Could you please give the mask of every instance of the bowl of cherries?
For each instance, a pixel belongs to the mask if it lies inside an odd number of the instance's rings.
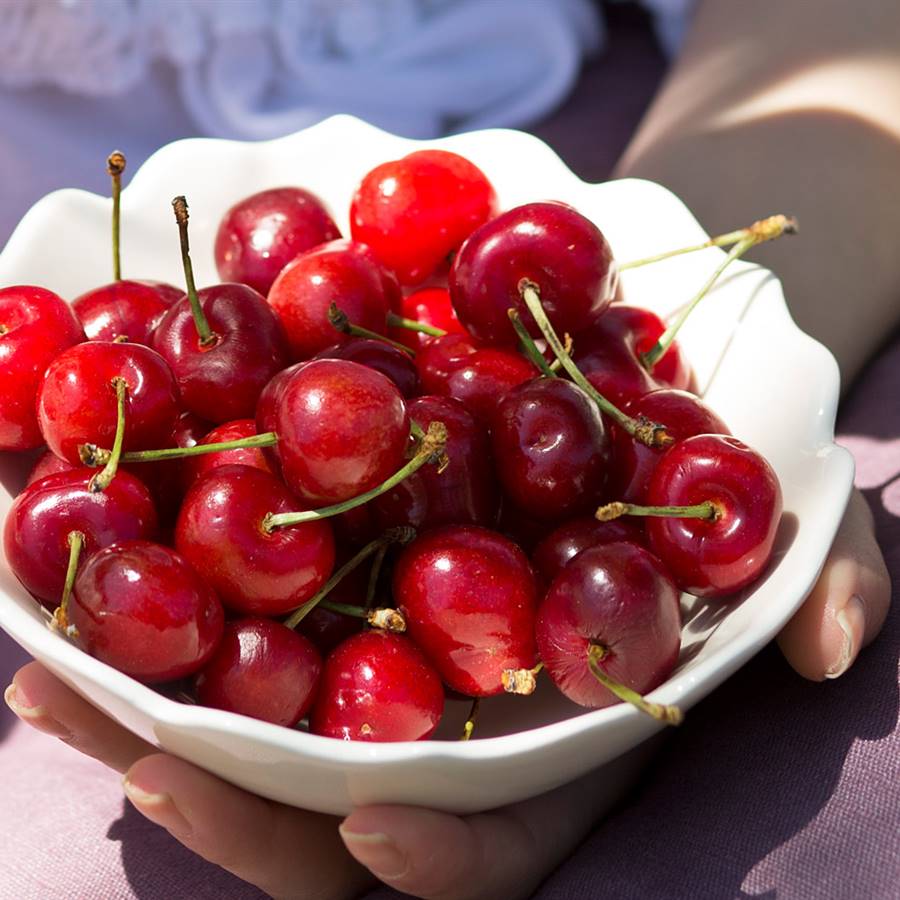
[[[460,812],[483,810],[537,795],[603,765],[611,767],[656,733],[680,723],[688,710],[772,639],[812,587],[840,521],[852,481],[852,459],[832,442],[839,374],[830,353],[794,326],[775,275],[739,259],[751,246],[795,230],[781,214],[711,239],[679,200],[660,185],[633,180],[586,185],[537,139],[514,131],[484,131],[424,143],[402,139],[345,116],[266,144],[191,139],[162,148],[121,189],[125,158],[111,154],[112,200],[71,189],[50,194],[25,216],[0,257],[0,516],[0,627],[87,700],[146,740],[263,796],[331,814],[371,802],[411,803]]]

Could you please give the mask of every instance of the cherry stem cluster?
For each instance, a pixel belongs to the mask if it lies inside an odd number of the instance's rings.
[[[179,196],[173,199],[172,204],[179,230],[182,260],[188,297],[190,304],[201,347],[209,347],[217,341],[217,335],[212,331],[199,299],[196,288],[190,256],[188,229],[189,212],[185,196]]]
[[[91,478],[89,485],[89,491],[96,493],[101,492],[107,488],[115,476],[122,456],[125,428],[125,405],[127,393],[127,385],[124,379],[120,377],[114,377],[111,382],[116,394],[117,412],[117,423],[113,446],[102,470]]]
[[[107,160],[107,171],[111,178],[112,184],[112,249],[114,282],[122,281],[120,253],[120,214],[121,178],[126,166],[126,158],[119,150],[111,152]]]
[[[720,514],[720,508],[712,501],[706,501],[698,504],[685,506],[644,506],[616,501],[600,507],[595,514],[595,518],[602,522],[611,521],[625,515],[648,517],[681,518],[693,518],[711,520],[717,520]]]
[[[399,342],[364,327],[352,323],[346,313],[338,307],[336,303],[332,302],[329,308],[328,315],[329,322],[336,330],[349,336],[365,338],[382,342],[394,347],[411,356],[415,356],[414,350]]]

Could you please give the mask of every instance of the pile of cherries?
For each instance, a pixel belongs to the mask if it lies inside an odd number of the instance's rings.
[[[53,613],[52,624],[85,651],[146,684],[174,683],[197,702],[291,727],[306,719],[312,733],[356,741],[418,740],[432,734],[442,715],[446,691],[476,699],[507,691],[528,695],[543,676],[579,705],[602,708],[623,699],[666,722],[678,722],[681,712],[642,699],[671,675],[680,654],[680,592],[723,602],[759,577],[769,561],[783,505],[776,475],[760,455],[730,435],[723,421],[692,392],[692,372],[664,321],[618,298],[618,268],[601,230],[576,210],[561,202],[534,202],[499,213],[494,188],[476,165],[453,153],[424,149],[368,172],[354,194],[346,239],[316,195],[296,187],[265,190],[232,206],[219,225],[214,252],[222,283],[196,291],[190,264],[187,203],[173,200],[187,288],[121,278],[118,251],[119,193],[124,157],[112,154],[114,281],[69,302],[38,286],[0,289],[0,450],[44,450],[4,523],[6,562],[28,591]]]

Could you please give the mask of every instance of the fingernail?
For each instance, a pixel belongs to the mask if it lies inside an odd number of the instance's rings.
[[[123,781],[124,790],[126,795],[139,811],[152,821],[169,831],[181,836],[189,835],[192,830],[191,825],[178,808],[169,794],[148,792],[135,784],[126,776]]]
[[[16,716],[27,724],[43,733],[65,740],[71,740],[73,736],[71,731],[52,717],[43,705],[32,705],[14,682],[5,689],[4,698],[7,705]]]
[[[837,678],[846,672],[856,657],[862,644],[865,628],[865,608],[861,597],[857,595],[852,595],[845,606],[836,613],[835,619],[844,636],[839,655],[835,662],[825,671],[826,678],[831,679]]]
[[[407,856],[402,852],[388,835],[379,832],[367,833],[358,833],[346,830],[342,825],[339,830],[347,848],[356,859],[378,877],[384,880],[395,880],[405,875],[409,868]]]

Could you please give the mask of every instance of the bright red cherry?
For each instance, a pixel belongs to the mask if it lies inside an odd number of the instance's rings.
[[[438,675],[415,645],[404,636],[369,630],[349,638],[334,650],[325,663],[318,694],[310,718],[310,730],[315,734],[346,740],[380,742],[421,740],[431,735],[439,723],[444,708],[444,692]]]
[[[38,447],[43,443],[35,409],[36,396],[41,378],[49,363],[64,350],[84,339],[82,328],[68,304],[55,294],[42,288],[29,286],[0,288],[0,397],[0,450],[23,450]]]
[[[99,551],[84,562],[76,578],[66,617],[77,643],[91,655],[146,684],[170,681],[190,675],[203,667],[213,654],[222,636],[224,620],[222,607],[214,593],[185,560],[169,548],[146,541],[133,540],[116,543]]]
[[[486,696],[502,692],[504,670],[530,669],[535,665],[534,620],[537,599],[535,580],[527,558],[518,546],[495,532],[475,526],[444,526],[419,536],[403,550],[394,570],[394,600],[406,619],[409,636],[424,652],[450,688],[469,696]]]
[[[153,449],[164,445],[170,436],[179,411],[178,390],[172,372],[164,359],[150,348],[136,344],[99,341],[89,341],[70,348],[56,357],[48,367],[41,382],[37,399],[37,412],[42,433],[49,449],[74,464],[80,463],[79,446],[89,442],[104,448],[112,448],[117,424],[117,403],[114,379],[124,379],[126,388],[124,447],[128,450]]]
[[[132,343],[150,345],[153,331],[163,316],[175,301],[184,296],[184,292],[170,286],[168,291],[161,291],[150,283],[130,280],[120,280],[83,294],[72,302],[72,306],[80,321],[89,340],[111,341],[117,338],[125,338]],[[171,292],[175,292],[174,300]]]
[[[268,513],[294,512],[298,507],[297,499],[269,472],[247,466],[223,466],[213,470],[194,484],[183,501],[175,532],[175,546],[216,591],[227,608],[241,614],[278,616],[298,607],[315,594],[331,574],[336,555],[330,524],[322,519],[268,531],[262,522]]]
[[[387,313],[400,304],[400,290],[395,278],[381,266],[371,249],[360,243],[337,239],[308,251],[294,259],[279,275],[268,294],[268,302],[278,317],[286,333],[294,359],[303,360],[336,343],[347,340],[329,320],[329,311],[333,303],[337,305],[353,324],[381,334],[387,331]]]
[[[15,499],[4,523],[4,550],[9,567],[30,593],[51,609],[59,605],[69,557],[68,536],[74,529],[84,534],[83,556],[118,541],[132,539],[154,539],[157,534],[157,516],[149,491],[141,481],[120,469],[113,480],[103,491],[93,492],[88,485],[99,470],[82,468],[48,475],[30,485]]]
[[[497,474],[505,493],[519,509],[540,519],[555,520],[595,508],[606,486],[611,460],[610,441],[597,405],[575,384],[561,378],[543,377],[515,386],[499,401],[492,422],[492,446],[497,465]]]
[[[537,286],[544,309],[557,332],[574,334],[591,326],[606,309],[616,292],[617,272],[610,247],[598,228],[570,206],[556,202],[540,202],[517,207],[491,220],[473,233],[459,251],[451,268],[449,286],[454,308],[463,326],[477,339],[487,343],[515,346],[519,341],[507,315],[508,308],[517,309],[525,325],[535,337],[540,333],[519,294],[524,280]]]
[[[350,212],[352,238],[370,245],[382,261],[395,272],[402,284],[417,284],[426,279],[455,251],[475,229],[496,215],[497,202],[494,190],[484,173],[464,157],[444,150],[420,150],[376,167],[366,175],[354,195]]]
[[[460,323],[452,306],[449,291],[446,287],[427,287],[416,291],[403,297],[399,313],[404,318],[439,329],[449,334],[465,334],[465,330]],[[389,330],[389,337],[417,350],[429,340],[428,335],[405,328],[396,327]]]
[[[319,359],[343,359],[350,360],[369,367],[380,372],[393,381],[405,398],[413,397],[418,391],[418,372],[410,354],[381,340],[352,337],[344,343],[334,345],[319,352],[314,358]]]
[[[322,668],[322,657],[309,640],[278,622],[264,618],[245,618],[226,623],[222,639],[212,657],[195,678],[196,695],[200,704],[237,713],[287,727],[295,727],[309,710],[315,697]]]
[[[215,241],[215,260],[218,273],[223,282],[236,282],[246,284],[265,296],[281,270],[299,254],[320,244],[339,238],[340,232],[321,200],[309,191],[294,187],[281,187],[262,191],[245,198],[230,208],[220,222]]]
[[[190,485],[216,468],[229,465],[241,465],[254,467],[275,474],[273,469],[260,447],[242,447],[186,458],[181,461],[186,485]],[[255,419],[238,419],[218,426],[207,433],[197,442],[201,445],[239,440],[258,434]]]
[[[279,437],[279,453],[284,477],[288,485],[302,500],[318,505],[342,502],[376,487],[402,466],[409,439],[409,419],[401,394],[393,383],[380,373],[354,362],[343,360],[314,360],[296,371],[281,389],[275,430]]]
[[[660,562],[645,549],[629,543],[613,543],[584,549],[557,575],[539,609],[536,627],[538,650],[547,672],[565,696],[584,707],[607,707],[621,699],[600,682],[592,671],[592,662],[611,678],[640,695],[655,689],[670,675],[679,658],[681,622],[678,591]]]

